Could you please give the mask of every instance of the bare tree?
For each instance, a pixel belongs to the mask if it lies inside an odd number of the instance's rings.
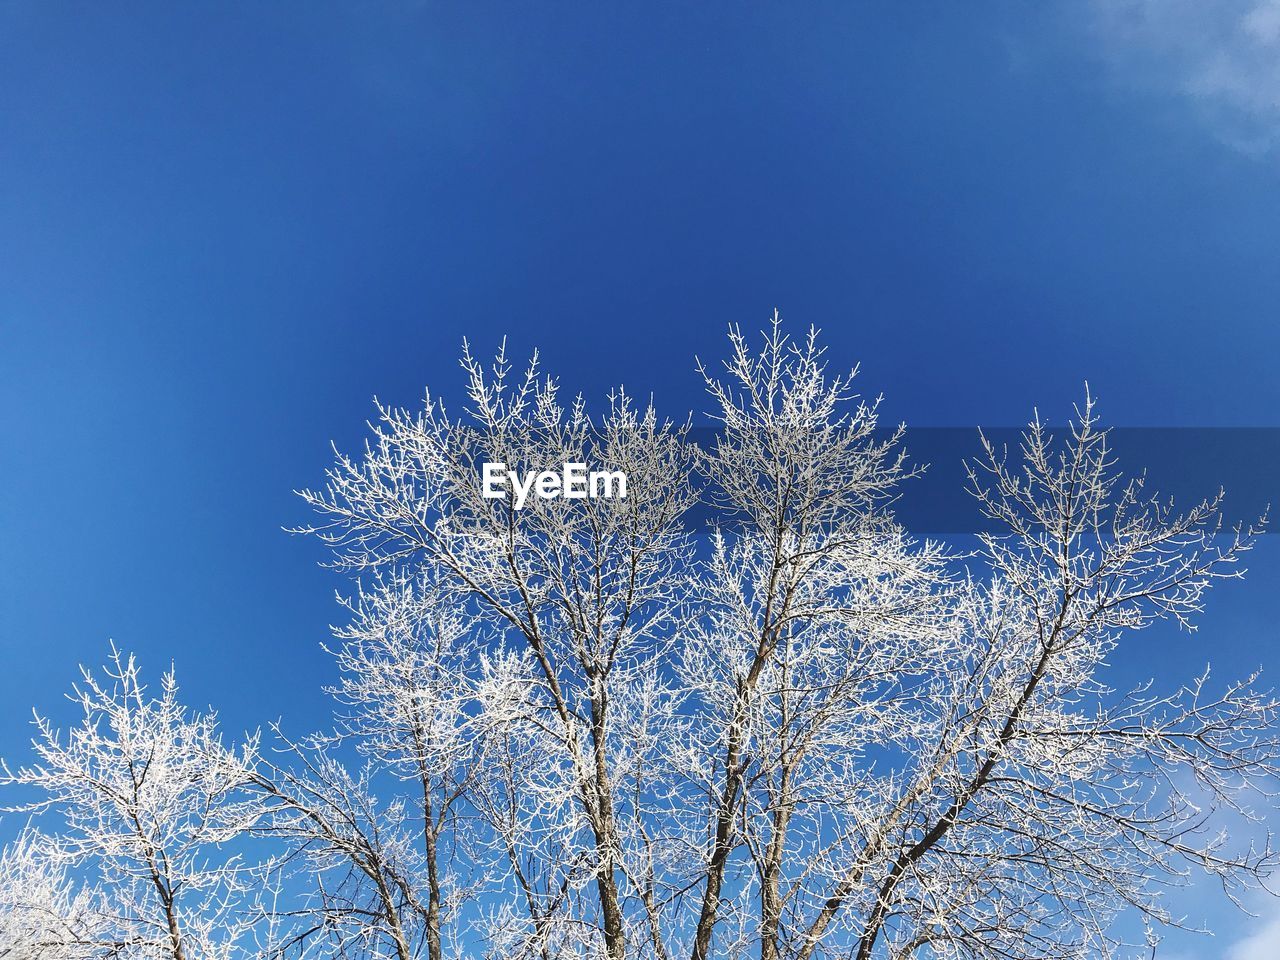
[[[364,591],[349,606],[353,619],[336,633],[341,643],[334,652],[343,677],[330,691],[347,710],[340,719],[343,733],[356,739],[360,750],[401,778],[416,782],[426,878],[426,937],[429,960],[443,960],[442,913],[456,910],[464,898],[457,869],[463,852],[452,845],[458,807],[478,763],[478,750],[484,740],[475,732],[474,662],[479,652],[478,637],[439,584],[421,574],[411,579],[401,573],[377,580],[372,590]]]
[[[256,827],[258,835],[283,841],[285,863],[294,863],[305,886],[301,903],[286,906],[292,921],[272,943],[270,954],[351,958],[395,956],[399,960],[417,957],[426,941],[428,907],[422,898],[424,853],[415,842],[415,831],[403,798],[381,802],[373,790],[373,769],[368,765],[355,775],[330,754],[331,743],[320,737],[299,743],[288,739],[276,729],[285,756],[278,763],[264,758],[254,776],[254,784],[271,805]]]
[[[35,764],[12,769],[4,764],[2,783],[33,788],[38,798],[10,809],[56,818],[60,830],[44,837],[38,848],[29,843],[16,848],[17,864],[29,864],[37,857],[45,862],[46,896],[72,904],[82,915],[86,899],[66,892],[64,865],[95,870],[103,884],[101,917],[108,917],[130,956],[188,959],[243,956],[252,923],[250,867],[224,847],[247,831],[258,815],[258,807],[245,792],[257,747],[252,739],[237,751],[223,745],[213,714],[193,714],[180,703],[174,673],[165,674],[159,696],[148,695],[135,660],[114,650],[103,679],[86,668],[70,699],[80,707],[82,720],[63,737],[49,719],[36,715]]]
[[[522,639],[526,654],[507,660],[508,683],[521,687],[498,741],[469,801],[501,841],[515,884],[505,889],[535,932],[519,949],[546,956],[552,931],[599,924],[604,955],[708,958],[757,951],[764,960],[821,955],[889,956],[1109,955],[1115,912],[1131,907],[1162,923],[1157,889],[1192,864],[1236,885],[1260,881],[1274,865],[1270,847],[1238,853],[1197,832],[1205,795],[1234,810],[1275,771],[1274,704],[1248,681],[1209,697],[1203,680],[1178,694],[1115,696],[1098,676],[1120,635],[1168,617],[1189,628],[1212,581],[1235,574],[1251,534],[1221,531],[1216,500],[1179,514],[1118,479],[1090,400],[1062,445],[1033,423],[1017,464],[1007,464],[991,447],[973,477],[980,506],[1001,529],[967,557],[912,538],[892,516],[892,502],[911,473],[897,433],[878,431],[877,404],[857,400],[849,376],[830,376],[815,336],[789,341],[776,320],[758,353],[734,330],[724,378],[704,369],[721,435],[692,465],[681,435],[618,401],[597,425],[580,401],[565,410],[534,370],[513,384],[504,353],[489,375],[467,354],[470,416],[455,422],[432,400],[418,415],[386,409],[364,459],[339,458],[325,490],[302,494],[325,520],[311,529],[334,547],[339,566],[351,570],[434,569],[457,590],[459,608]],[[636,499],[626,504],[484,502],[478,488],[483,459],[533,466],[574,460],[627,466]],[[695,492],[720,518],[702,553],[692,548],[688,510]],[[591,903],[578,898],[584,856],[599,894]]]
[[[279,947],[285,954],[326,939],[346,956],[363,950],[374,956],[388,942],[400,958],[416,956],[420,940],[432,960],[444,957],[449,923],[466,896],[460,867],[466,853],[456,843],[457,804],[468,786],[482,739],[473,729],[472,662],[478,651],[450,597],[428,576],[391,572],[344,603],[352,618],[335,632],[339,643],[331,650],[342,675],[329,691],[339,704],[338,732],[330,737],[311,736],[299,744],[280,735],[283,760],[261,764],[255,782],[272,804],[260,831],[285,840],[293,858],[305,860],[305,871],[320,879],[300,916],[308,916]],[[334,756],[334,751],[350,741],[367,762],[354,776]],[[390,774],[391,800],[381,803],[374,792],[379,773]],[[405,782],[416,785],[412,797],[402,796],[394,789]],[[414,849],[413,835],[420,837],[421,849]]]
[[[706,610],[681,648],[681,677],[696,695],[698,736],[689,763],[713,802],[702,866],[701,899],[690,954],[696,960],[710,957],[731,857],[743,842],[750,842],[758,883],[761,956],[777,957],[783,910],[792,899],[790,866],[823,854],[824,820],[842,829],[840,813],[865,776],[858,762],[870,746],[890,742],[901,727],[903,708],[938,659],[937,626],[941,554],[934,546],[912,544],[883,509],[898,484],[911,474],[897,445],[902,431],[878,436],[876,404],[856,403],[849,386],[855,374],[828,378],[815,334],[797,346],[787,341],[776,318],[761,354],[753,355],[741,333],[732,331],[726,382],[703,371],[724,431],[703,461],[711,495],[725,514],[727,529],[716,534],[702,576]]]
[[[1260,846],[1232,850],[1212,825],[1217,807],[1252,817],[1250,802],[1272,803],[1267,785],[1276,772],[1275,699],[1254,689],[1254,678],[1210,690],[1207,674],[1169,696],[1142,689],[1117,698],[1099,677],[1121,636],[1168,618],[1189,629],[1213,581],[1239,575],[1238,556],[1249,547],[1249,531],[1223,531],[1217,498],[1176,514],[1168,503],[1143,495],[1143,481],[1119,476],[1091,400],[1087,398],[1065,441],[1055,445],[1038,418],[1028,429],[1016,464],[984,441],[985,458],[969,472],[979,504],[1001,531],[981,536],[985,581],[971,580],[947,614],[957,641],[930,696],[905,728],[905,748],[851,847],[823,865],[829,878],[824,898],[798,920],[787,941],[796,957],[813,957],[841,923],[860,960],[882,953],[889,956],[1110,956],[1119,945],[1112,931],[1117,912],[1130,907],[1156,923],[1175,922],[1160,905],[1159,890],[1194,867],[1217,877],[1230,893],[1266,879],[1277,863],[1269,839]]]
[[[604,418],[594,423],[581,402],[562,407],[553,381],[539,381],[535,360],[524,377],[513,382],[505,355],[500,353],[490,374],[466,353],[470,408],[467,421],[452,421],[431,398],[418,415],[383,408],[378,433],[362,461],[340,457],[324,491],[303,491],[303,498],[327,519],[322,526],[307,528],[335,547],[341,567],[359,572],[407,561],[447,574],[481,617],[518,637],[528,652],[535,719],[555,740],[566,775],[558,788],[579,806],[579,845],[585,850],[596,891],[594,907],[605,954],[613,960],[627,956],[627,919],[623,905],[620,819],[639,815],[620,794],[616,768],[619,728],[613,707],[629,687],[647,682],[651,663],[671,644],[673,611],[682,599],[680,568],[689,551],[681,516],[694,499],[688,483],[689,455],[680,430],[660,420],[652,408],[638,412],[623,392],[616,393]],[[607,500],[541,501],[521,511],[512,500],[485,500],[477,483],[484,460],[529,467],[554,462],[604,463],[627,474],[631,491],[623,511]],[[541,802],[555,808],[562,798],[547,792]]]
[[[79,886],[69,874],[68,865],[42,836],[28,829],[0,854],[0,957],[30,960],[86,960],[117,955],[129,945],[121,936],[97,890]]]
[[[105,688],[88,673],[76,697],[86,716],[66,741],[39,719],[38,762],[4,778],[44,793],[22,810],[57,813],[66,824],[10,848],[0,870],[0,940],[29,956],[233,957],[249,948],[264,956],[518,960],[811,960],[1061,960],[1120,956],[1119,918],[1128,913],[1154,930],[1178,924],[1162,896],[1193,875],[1213,877],[1235,899],[1267,882],[1278,857],[1262,826],[1280,764],[1275,700],[1252,678],[1111,690],[1106,668],[1116,646],[1160,621],[1193,630],[1211,585],[1237,576],[1256,530],[1223,528],[1220,496],[1179,511],[1119,471],[1089,396],[1057,439],[1035,418],[1014,452],[982,439],[969,484],[991,530],[962,545],[915,539],[894,514],[894,501],[915,472],[903,449],[905,431],[879,428],[879,404],[854,394],[855,373],[830,373],[816,333],[791,341],[776,317],[757,350],[735,329],[723,371],[702,367],[717,438],[699,451],[688,430],[615,390],[599,415],[530,368],[514,377],[503,349],[488,369],[463,348],[468,404],[457,418],[429,395],[416,412],[384,407],[361,456],[338,455],[323,489],[301,493],[320,518],[310,527],[357,583],[331,647],[338,673],[334,731],[279,743],[271,756],[222,748],[212,720],[181,709],[171,677],[156,700],[145,697],[133,661],[116,656]],[[626,499],[486,497],[485,462],[523,472],[578,462],[626,474]],[[263,860],[289,874],[249,896],[246,868],[221,845],[248,836],[264,844]],[[1254,843],[1230,841],[1222,817],[1258,823]],[[98,884],[82,888],[72,868],[98,866]]]

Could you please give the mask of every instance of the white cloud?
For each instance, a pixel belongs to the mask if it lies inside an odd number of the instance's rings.
[[[1094,0],[1097,32],[1109,63],[1124,82],[1150,89],[1171,89],[1185,97],[1215,137],[1244,152],[1258,156],[1280,151],[1280,0]]]
[[[1268,923],[1255,933],[1232,944],[1227,951],[1225,960],[1277,960],[1280,956],[1280,916]]]

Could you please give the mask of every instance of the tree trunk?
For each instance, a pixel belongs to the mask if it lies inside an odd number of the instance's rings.
[[[607,760],[607,734],[606,721],[608,700],[603,688],[603,681],[593,677],[594,690],[591,703],[592,717],[592,740],[594,767],[594,801],[597,823],[595,833],[599,869],[597,875],[597,885],[601,908],[607,957],[611,960],[624,960],[626,953],[625,925],[615,875],[616,830]]]
[[[424,826],[428,881],[428,896],[426,934],[429,960],[443,960],[442,950],[440,916],[441,894],[438,867],[438,836],[433,819],[429,788],[424,781]]]
[[[765,857],[765,862],[761,877],[761,960],[778,960],[780,953],[778,942],[782,911],[781,882],[782,864],[791,809],[787,797],[790,781],[788,771],[783,772],[779,794],[778,806],[773,813],[772,833]]]

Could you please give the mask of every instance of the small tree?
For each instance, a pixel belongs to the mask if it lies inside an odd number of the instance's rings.
[[[263,760],[253,782],[269,805],[256,830],[261,836],[279,839],[284,845],[283,864],[293,864],[302,883],[301,901],[286,908],[290,920],[271,944],[270,956],[395,957],[399,960],[416,958],[426,940],[428,907],[422,895],[424,854],[417,845],[405,803],[400,797],[381,803],[373,789],[373,769],[369,765],[354,775],[330,754],[330,743],[319,737],[300,743],[285,738],[276,728],[285,755],[279,763]]]
[[[361,748],[400,776],[418,783],[427,885],[427,939],[430,960],[442,959],[441,913],[446,909],[444,870],[453,859],[443,847],[454,833],[449,829],[473,768],[476,743],[468,728],[471,699],[467,674],[477,647],[446,593],[429,581],[396,579],[378,582],[376,591],[362,595],[352,607],[353,621],[337,633],[343,643],[335,653],[343,678],[331,692],[352,712],[342,719],[346,730],[358,739]]]
[[[228,847],[255,822],[260,808],[245,792],[257,748],[253,738],[237,752],[223,745],[214,715],[191,714],[180,702],[173,672],[165,674],[159,697],[149,697],[134,658],[113,651],[103,680],[86,668],[70,699],[81,707],[82,719],[63,736],[49,719],[37,715],[34,747],[39,762],[13,769],[4,764],[2,783],[34,788],[39,798],[11,809],[56,818],[58,830],[38,844],[17,847],[17,869],[27,870],[36,861],[57,892],[66,881],[64,865],[94,871],[102,882],[102,910],[132,955],[190,960],[244,955],[252,924],[249,867]],[[89,900],[63,892],[81,912]]]
[[[116,954],[129,945],[96,890],[79,887],[68,874],[67,864],[61,860],[46,838],[28,829],[0,854],[0,957],[25,958],[29,960],[84,960]]]
[[[317,848],[365,884],[372,883],[387,935],[400,955],[409,956],[411,938],[405,929],[421,925],[430,960],[442,960],[449,921],[465,897],[457,870],[463,851],[453,848],[458,805],[471,780],[482,740],[473,729],[472,662],[479,649],[447,594],[428,577],[397,574],[378,580],[347,605],[351,621],[336,631],[339,642],[333,651],[342,678],[330,691],[340,705],[338,741],[351,740],[370,763],[363,775],[353,778],[330,756],[328,747],[313,740],[308,749],[289,743],[288,752],[305,763],[306,776],[275,765],[273,776],[260,780],[275,800],[284,802],[273,821],[273,831],[310,845],[313,864]],[[374,775],[380,771],[416,785],[412,818],[402,802],[381,809],[370,795]],[[332,890],[320,900],[326,924],[350,923],[357,902]],[[419,854],[399,849],[404,832],[418,832],[423,846]],[[421,915],[403,920],[404,911]],[[394,810],[396,825],[387,821]]]

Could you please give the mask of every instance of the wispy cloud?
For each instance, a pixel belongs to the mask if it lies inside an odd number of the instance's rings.
[[[1257,156],[1280,153],[1280,0],[1094,0],[1097,32],[1108,60],[1124,82],[1147,88],[1173,90],[1186,98],[1213,135],[1236,149]]]
[[[1225,960],[1276,960],[1280,955],[1280,915],[1268,922],[1256,932],[1232,944],[1227,951]]]

